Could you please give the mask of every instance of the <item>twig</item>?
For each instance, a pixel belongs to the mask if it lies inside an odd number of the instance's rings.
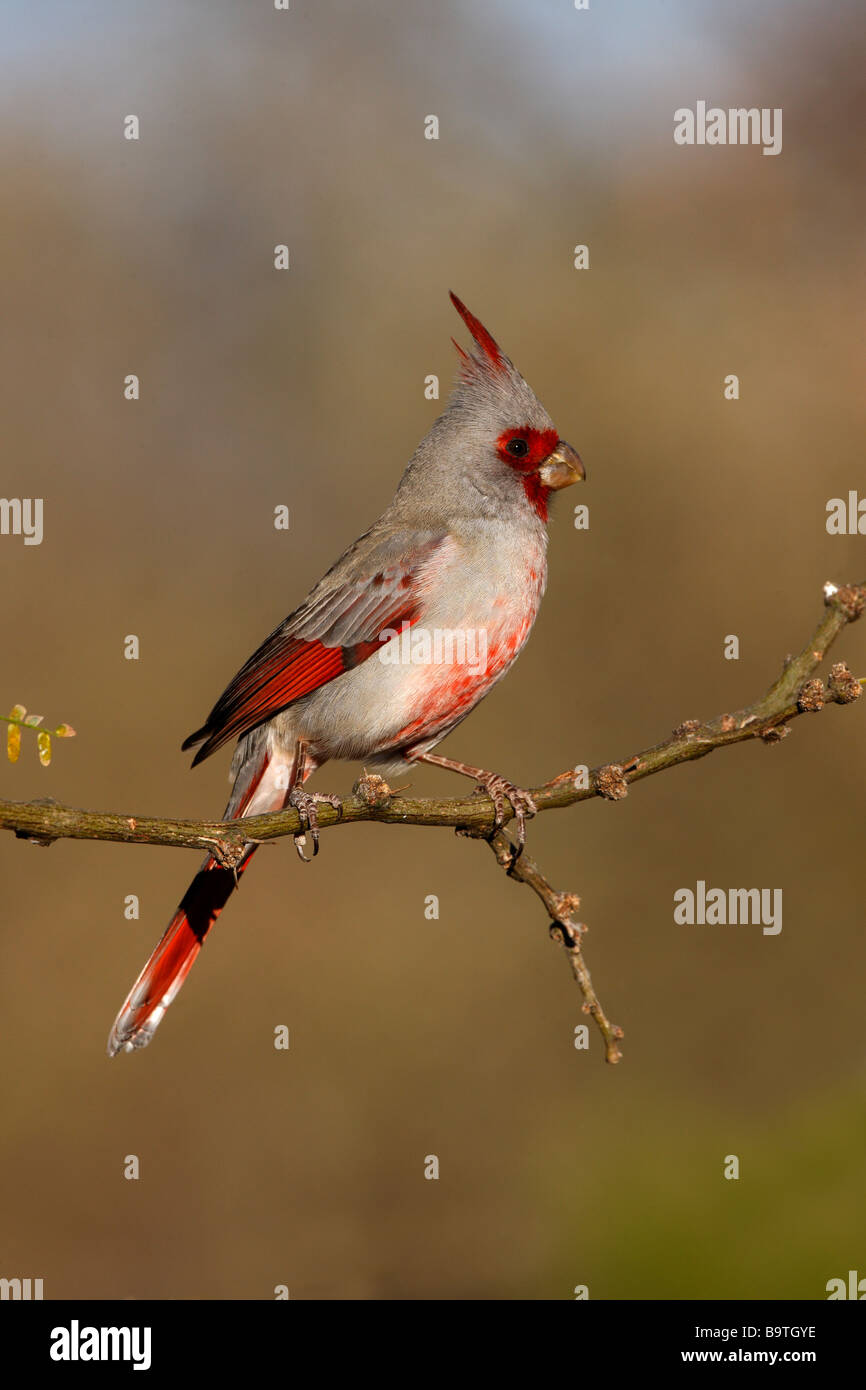
[[[499,830],[487,840],[499,863],[510,877],[530,887],[542,901],[551,919],[550,935],[561,943],[567,955],[572,972],[584,998],[583,1010],[595,1020],[604,1040],[606,1062],[613,1064],[621,1060],[622,1053],[617,1045],[624,1035],[622,1029],[609,1021],[595,992],[589,971],[582,956],[581,943],[586,926],[574,918],[581,901],[576,894],[556,891],[542,873],[538,865],[525,851],[515,860],[516,847],[508,835]]]
[[[785,662],[782,672],[763,697],[743,709],[703,722],[691,719],[680,723],[667,739],[627,759],[594,767],[583,783],[574,767],[531,791],[539,812],[564,807],[598,796],[614,801],[624,799],[631,784],[676,765],[698,759],[717,749],[756,738],[771,744],[786,737],[791,721],[802,714],[819,711],[826,703],[849,704],[861,696],[863,683],[841,661],[832,667],[826,687],[813,675],[844,627],[860,617],[866,605],[866,584],[846,586],[824,585],[825,615],[799,655]],[[577,904],[573,894],[557,894],[525,852],[515,864],[510,838],[494,828],[495,805],[485,792],[458,800],[408,799],[392,792],[382,783],[378,793],[370,794],[368,778],[339,810],[324,804],[319,809],[319,828],[370,820],[391,824],[455,827],[473,836],[487,838],[500,863],[507,865],[511,876],[531,887],[545,904],[568,956],[589,1013],[594,1017],[604,1037],[607,1061],[620,1058],[616,1042],[623,1033],[608,1021],[595,994],[580,951],[581,926],[571,915]],[[0,801],[0,828],[44,845],[65,838],[192,848],[209,853],[228,868],[237,865],[245,843],[262,843],[298,833],[302,827],[295,808],[234,821],[197,821],[92,812],[42,800],[23,803]],[[513,818],[513,807],[506,801],[506,823]]]

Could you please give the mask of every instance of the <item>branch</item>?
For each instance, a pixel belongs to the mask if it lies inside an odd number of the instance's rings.
[[[583,1011],[594,1019],[602,1035],[605,1046],[605,1060],[610,1063],[617,1063],[622,1056],[617,1043],[624,1037],[623,1030],[609,1021],[595,992],[589,972],[582,955],[581,940],[587,926],[575,920],[574,914],[581,903],[579,897],[575,894],[554,890],[535,862],[524,852],[517,857],[514,842],[499,829],[488,841],[499,863],[510,877],[531,887],[544,904],[551,919],[550,934],[553,939],[559,941],[565,950],[575,979],[584,998]]]
[[[785,662],[782,672],[763,697],[743,709],[702,722],[690,719],[678,725],[667,739],[620,762],[599,765],[584,776],[573,767],[531,791],[539,812],[564,807],[599,796],[613,801],[624,799],[631,783],[730,745],[756,739],[772,744],[787,736],[792,719],[821,709],[826,703],[848,704],[860,697],[863,685],[841,661],[832,667],[826,687],[814,673],[845,626],[859,618],[866,606],[866,585],[842,586],[824,585],[825,614],[801,652]],[[603,1014],[581,955],[580,940],[585,928],[572,917],[579,901],[574,894],[556,892],[525,852],[515,863],[512,840],[494,825],[495,805],[485,792],[460,799],[410,799],[391,792],[381,778],[364,776],[340,811],[326,804],[319,806],[319,828],[365,821],[424,826],[449,826],[473,837],[487,839],[498,861],[512,877],[530,886],[545,904],[552,921],[551,931],[565,947],[587,1011],[594,1017],[604,1037],[607,1061],[619,1060],[616,1040],[623,1035]],[[263,843],[299,833],[303,829],[295,808],[234,821],[192,821],[85,811],[42,799],[25,803],[0,801],[0,828],[44,845],[65,838],[193,848],[212,855],[221,865],[234,868],[240,861],[245,843]],[[513,809],[507,801],[505,824],[513,817]]]

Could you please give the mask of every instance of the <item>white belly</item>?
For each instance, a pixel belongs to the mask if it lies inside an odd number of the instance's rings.
[[[546,579],[545,533],[542,527],[526,536],[505,537],[490,523],[482,523],[470,535],[454,542],[423,596],[417,622],[396,634],[366,661],[298,701],[273,721],[272,740],[287,754],[301,737],[308,743],[317,762],[336,757],[373,760],[397,746],[420,743],[430,747],[471,710],[508,669],[526,641],[538,611]]]

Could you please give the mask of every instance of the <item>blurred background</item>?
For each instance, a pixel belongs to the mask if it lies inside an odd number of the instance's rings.
[[[78,729],[42,770],[31,737],[17,765],[0,764],[0,797],[53,797],[98,810],[211,818],[225,805],[227,750],[192,773],[179,747],[250,652],[389,499],[406,460],[444,403],[462,330],[446,298],[453,287],[498,337],[588,465],[580,497],[562,496],[551,526],[550,589],[532,640],[512,674],[440,750],[535,784],[570,766],[630,757],[687,718],[709,717],[756,699],[821,618],[823,582],[866,580],[865,539],[826,534],[826,501],[863,486],[863,12],[858,4],[627,1],[578,13],[569,0],[428,0],[232,5],[228,0],[7,4],[0,19],[3,495],[44,498],[44,543],[0,537],[3,604],[1,698]],[[150,1049],[107,1062],[107,1028],[199,861],[192,851],[63,842],[45,850],[1,837],[0,1276],[43,1277],[46,1297],[243,1298],[409,1299],[594,1298],[824,1298],[827,1279],[866,1269],[862,798],[866,704],[798,720],[781,746],[745,745],[639,784],[622,804],[590,802],[531,823],[528,845],[556,886],[581,893],[588,963],[608,1014],[625,1029],[623,1063],[606,1067],[595,1031],[587,1053],[572,1046],[581,1000],[535,897],[500,873],[487,850],[442,831],[363,825],[326,834],[314,866],[301,867],[288,840],[261,852]],[[698,102],[783,109],[783,152],[674,145],[673,111]],[[784,889],[784,930],[675,925],[672,893],[697,883]],[[833,655],[866,674],[866,624],[846,631]],[[450,774],[424,769],[411,777],[417,795],[466,791]],[[347,795],[359,769],[331,764],[313,786]],[[589,530],[573,529],[573,501],[589,504]],[[275,244],[289,244],[291,270],[273,269]],[[127,373],[141,377],[140,401],[123,400]],[[589,245],[590,270],[573,269],[574,245]],[[123,139],[125,115],[140,117],[140,141]],[[443,401],[424,400],[429,373],[441,379]],[[140,637],[140,660],[123,660],[125,635]],[[291,1028],[290,1051],[273,1049],[276,1025]],[[272,526],[277,505],[291,508],[288,533]],[[740,400],[723,399],[727,374],[740,377]],[[723,659],[726,635],[739,636],[740,660]],[[126,895],[139,895],[140,920],[124,919]],[[128,1154],[140,1158],[140,1181],[123,1179]],[[424,1180],[427,1154],[439,1156],[440,1180]],[[728,1154],[740,1157],[739,1181],[722,1176]],[[440,919],[425,920],[426,895],[439,895]],[[440,118],[439,141],[423,138],[428,114]]]

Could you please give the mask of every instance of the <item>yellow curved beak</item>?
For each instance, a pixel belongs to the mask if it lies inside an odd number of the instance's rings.
[[[576,450],[565,441],[559,440],[556,447],[539,467],[538,474],[545,487],[555,490],[564,488],[586,478],[586,470]]]

